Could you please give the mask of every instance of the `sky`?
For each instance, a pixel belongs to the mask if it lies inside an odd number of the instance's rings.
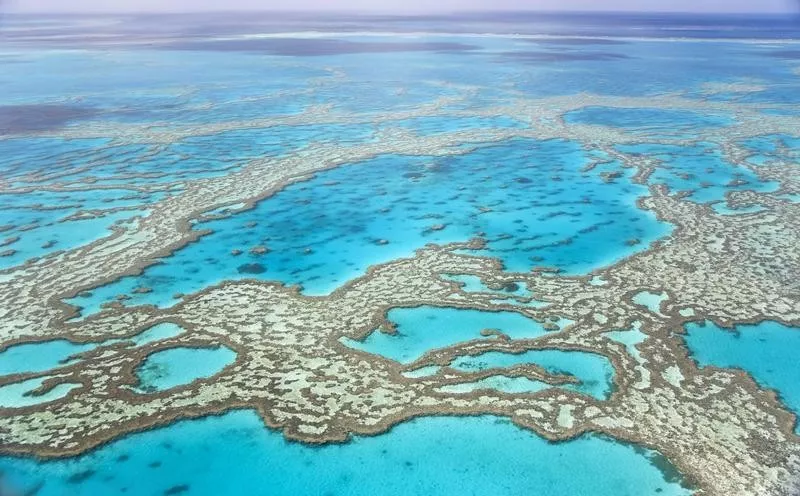
[[[708,12],[788,12],[800,5],[800,0],[293,0],[289,1],[283,0],[5,0],[0,0],[6,10],[21,12],[180,12],[226,10],[340,11],[417,13],[481,10],[570,10],[651,11]]]

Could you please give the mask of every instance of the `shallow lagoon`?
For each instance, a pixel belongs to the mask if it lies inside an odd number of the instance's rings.
[[[533,339],[547,332],[541,324],[520,314],[511,312],[491,312],[451,308],[418,307],[407,309],[392,309],[388,315],[388,320],[396,325],[396,334],[388,334],[377,329],[361,342],[345,339],[344,343],[348,346],[395,360],[404,363],[410,363],[420,358],[428,351],[471,340],[485,338],[480,332],[487,329],[497,330],[507,335],[512,339]]]
[[[571,496],[581,494],[597,496],[687,495],[692,493],[677,482],[674,471],[657,454],[590,435],[566,443],[552,444],[497,417],[423,418],[399,425],[386,434],[374,437],[357,437],[348,444],[314,447],[286,441],[279,432],[265,429],[260,418],[253,411],[237,411],[220,416],[180,422],[168,427],[132,435],[76,459],[39,463],[31,460],[7,457],[0,459],[0,469],[5,475],[4,483],[23,491],[39,487],[38,496],[95,496],[99,494],[217,496],[221,494],[280,495],[372,495],[379,494],[412,495],[428,494],[461,496],[494,494]],[[668,471],[667,480],[654,463]]]
[[[80,359],[72,356],[95,348],[120,342],[131,342],[135,347],[177,336],[183,331],[178,325],[170,322],[164,322],[151,326],[140,333],[127,339],[112,339],[102,342],[78,344],[63,339],[15,345],[8,348],[0,353],[0,376],[25,373],[35,373],[47,371]]]
[[[147,357],[135,371],[140,383],[136,390],[137,392],[148,393],[161,391],[190,383],[197,379],[210,377],[220,372],[235,361],[236,353],[228,348],[222,346],[217,348],[172,348],[157,352]]]
[[[621,151],[631,154],[640,154],[645,157],[659,159],[661,162],[648,179],[648,184],[666,184],[672,192],[685,191],[693,191],[688,199],[700,203],[707,203],[725,200],[725,195],[731,191],[752,190],[760,192],[773,191],[779,187],[778,183],[763,181],[755,174],[748,169],[728,163],[715,145],[707,143],[699,143],[692,147],[672,145],[651,144],[624,145],[616,147]]]
[[[68,357],[93,348],[97,345],[89,344],[76,344],[66,340],[54,340],[48,342],[24,344],[12,346],[0,353],[0,376],[25,373],[43,372],[56,368],[68,361]]]
[[[39,377],[0,386],[0,408],[20,408],[45,403],[59,399],[67,395],[71,390],[80,386],[80,384],[63,383],[59,384],[43,394],[39,395],[30,394],[35,390],[41,386],[49,377]]]
[[[734,330],[721,328],[711,322],[706,322],[702,324],[692,323],[686,325],[686,342],[693,357],[700,366],[731,367],[741,368],[751,374],[754,379],[764,387],[776,390],[786,406],[796,413],[800,415],[800,363],[797,358],[797,351],[800,347],[800,329],[783,325],[776,322],[766,321],[756,325],[746,325],[736,326]]]
[[[152,146],[115,144],[107,140],[91,139],[68,140],[52,138],[18,138],[0,141],[0,155],[5,155],[7,163],[0,162],[0,170],[19,188],[39,187],[66,188],[54,191],[28,191],[0,195],[0,269],[18,265],[32,258],[46,255],[55,251],[72,249],[109,235],[111,226],[120,221],[147,214],[147,206],[181,190],[184,181],[211,178],[235,171],[250,160],[278,157],[305,147],[310,143],[336,142],[341,144],[370,142],[375,131],[373,126],[366,124],[344,125],[310,125],[255,128],[189,137],[160,149]],[[103,214],[92,218],[73,220],[68,219],[73,213],[99,210]],[[146,186],[154,189],[149,193],[136,190]],[[83,189],[99,185],[107,189]]]
[[[19,265],[30,259],[43,256],[56,251],[73,249],[110,235],[112,226],[138,216],[147,215],[145,210],[123,210],[92,218],[62,221],[62,219],[72,212],[30,210],[16,211],[9,209],[0,214],[0,223],[11,218],[13,222],[22,221],[26,223],[16,225],[3,233],[4,239],[0,252],[5,252],[0,259],[0,270]],[[9,226],[14,224],[7,223],[2,225]]]
[[[455,360],[451,365],[454,369],[466,371],[480,371],[492,368],[505,368],[525,364],[537,364],[552,374],[568,374],[580,380],[580,384],[566,384],[559,387],[590,395],[600,400],[607,399],[612,390],[614,370],[612,365],[608,359],[600,355],[580,352],[555,350],[534,350],[519,354],[510,354],[495,352],[491,352],[472,357],[461,357]],[[506,391],[502,388],[497,388]]]
[[[485,339],[497,339],[497,335],[482,335],[483,330],[498,331],[515,340],[536,338],[549,332],[539,323],[514,312],[491,312],[450,308],[420,307],[393,309],[388,313],[388,320],[396,326],[395,333],[390,334],[377,329],[361,341],[344,338],[340,342],[349,347],[388,358],[407,365],[423,357],[427,352],[472,340]],[[614,371],[610,361],[603,356],[587,353],[556,350],[534,350],[525,353],[513,354],[490,352],[475,356],[464,356],[455,358],[450,365],[454,369],[466,372],[484,371],[491,368],[506,369],[517,365],[532,364],[540,366],[550,373],[572,375],[581,382],[574,384],[566,384],[561,387],[606,400],[611,391]],[[523,377],[508,377],[498,370],[498,374],[477,381],[442,387],[441,391],[463,393],[485,388],[511,393],[527,392],[532,393],[553,387],[543,382]],[[426,366],[403,374],[410,378],[422,378],[438,373],[439,366]],[[564,319],[555,324],[556,328],[563,328],[571,322]]]
[[[291,186],[258,204],[255,209],[224,219],[200,224],[196,227],[212,229],[214,233],[182,249],[138,277],[130,277],[92,291],[92,296],[75,298],[69,301],[84,308],[84,315],[97,311],[102,303],[112,301],[120,294],[129,294],[128,304],[173,305],[175,293],[189,294],[222,280],[254,277],[303,285],[304,292],[313,295],[327,294],[345,282],[363,274],[368,266],[407,256],[428,243],[464,242],[482,233],[488,241],[488,248],[475,253],[501,258],[508,270],[525,272],[538,265],[556,266],[567,273],[584,273],[646,248],[650,242],[670,233],[670,226],[658,222],[653,215],[636,207],[636,199],[649,193],[645,187],[629,183],[633,171],[625,170],[617,181],[605,182],[599,170],[584,172],[589,159],[577,144],[566,141],[516,140],[452,157],[409,157],[387,156],[321,173],[311,180]],[[132,294],[139,285],[154,289],[150,294]],[[256,255],[249,250],[263,246],[268,252]],[[620,164],[611,164],[602,170],[617,170]]]

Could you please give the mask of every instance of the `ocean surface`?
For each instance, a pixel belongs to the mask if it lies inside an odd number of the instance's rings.
[[[444,495],[529,494],[570,495],[585,494],[635,496],[644,494],[679,495],[690,494],[677,483],[677,476],[658,454],[617,443],[602,437],[586,436],[568,443],[552,444],[497,417],[438,417],[409,421],[377,437],[358,437],[345,444],[313,447],[285,441],[280,434],[266,429],[258,416],[252,411],[235,411],[222,416],[179,422],[170,427],[131,436],[76,459],[45,463],[19,459],[4,459],[1,464],[7,483],[42,496],[136,494],[149,495],[192,494],[208,496],[227,494],[282,495],[406,495],[435,494]]]
[[[373,141],[383,132],[404,132],[421,136],[548,126],[537,118],[430,116],[405,115],[435,102],[444,112],[504,105],[515,94],[531,97],[569,97],[587,93],[624,98],[678,93],[687,98],[800,104],[800,25],[788,17],[648,15],[468,15],[447,17],[221,16],[5,16],[0,23],[0,275],[37,258],[84,246],[148,215],[153,203],[186,190],[187,182],[227,175],[252,160],[289,157],[320,145],[349,146]],[[675,229],[636,205],[658,183],[729,216],[749,213],[726,205],[726,193],[736,190],[774,191],[778,186],[726,161],[718,143],[655,144],[651,138],[691,139],[699,129],[727,127],[736,116],[685,111],[592,106],[564,115],[569,124],[610,126],[638,134],[640,142],[617,145],[617,150],[657,159],[661,165],[641,185],[632,181],[635,171],[611,154],[584,148],[578,140],[518,138],[490,143],[462,143],[457,154],[432,156],[387,154],[320,172],[230,215],[197,221],[191,228],[211,233],[159,259],[142,272],[66,298],[83,319],[111,304],[171,306],[187,295],[227,280],[254,278],[298,286],[306,296],[325,297],[376,265],[412,255],[423,246],[486,238],[486,246],[472,253],[500,259],[507,271],[526,272],[536,266],[553,266],[568,275],[586,275],[640,252]],[[685,495],[693,492],[661,454],[591,434],[556,445],[497,417],[436,417],[411,420],[375,437],[359,437],[340,445],[313,447],[287,441],[251,411],[233,411],[220,416],[188,420],[121,438],[80,457],[47,461],[22,457],[0,457],[0,495],[196,495],[517,494],[618,496]],[[400,334],[376,333],[348,345],[407,365],[431,350],[471,339],[489,326],[519,337],[536,337],[548,332],[518,314],[420,308],[394,310],[388,315]],[[776,389],[789,408],[800,412],[798,364],[786,350],[799,343],[780,325],[768,323],[736,333],[690,324],[686,343],[701,366],[742,367],[764,386]],[[471,371],[529,363],[575,375],[583,382],[565,388],[601,400],[612,392],[614,371],[607,358],[589,353],[545,351],[516,356],[499,353],[457,358],[452,367]],[[140,394],[164,390],[218,373],[236,357],[232,349],[173,349],[149,356],[137,370]],[[0,353],[0,376],[49,370],[94,346],[55,341],[12,347]],[[798,156],[800,137],[767,135],[746,142],[755,165]],[[26,396],[41,380],[0,387],[0,406],[12,408],[49,401],[68,393],[69,384],[40,397]],[[182,135],[161,144],[81,137],[81,127]],[[548,385],[495,376],[456,392],[486,388],[517,392],[537,392]],[[297,117],[316,107],[356,116],[346,122],[317,121],[264,125],[271,118]],[[134,338],[135,345],[176,336],[182,329],[168,324]],[[742,93],[735,87],[757,78],[764,89]],[[730,91],[708,92],[708,84],[732,84]],[[433,336],[425,331],[435,324],[448,330]],[[231,122],[250,122],[245,128],[229,129]]]

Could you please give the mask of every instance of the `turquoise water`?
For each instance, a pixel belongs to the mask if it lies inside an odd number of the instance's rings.
[[[490,288],[477,276],[459,274],[455,275],[450,275],[446,274],[441,276],[444,279],[458,283],[462,291],[468,292],[494,294],[497,298],[490,300],[493,304],[508,305],[521,307],[542,308],[548,306],[549,303],[534,299],[532,293],[523,282],[509,282],[498,288]]]
[[[13,248],[14,254],[0,257],[0,268],[17,265],[31,258],[59,250],[71,249],[108,235],[110,226],[117,221],[143,214],[146,206],[165,197],[167,193],[160,191],[143,193],[134,189],[148,184],[173,194],[182,188],[173,182],[214,177],[234,171],[249,160],[281,156],[314,143],[335,141],[341,143],[370,141],[374,128],[366,125],[306,125],[301,126],[280,126],[223,132],[207,136],[189,137],[159,150],[143,145],[117,145],[104,140],[70,140],[42,138],[0,140],[0,152],[14,158],[4,165],[7,176],[19,187],[71,184],[68,191],[40,191],[16,193],[0,193],[0,226],[9,226],[2,234],[7,239],[19,237],[18,241],[0,248],[0,252]],[[125,211],[106,213],[100,218],[64,222],[65,218],[80,211],[128,207]],[[79,190],[91,185],[112,185],[113,189]]]
[[[668,296],[666,292],[659,293],[655,293],[647,291],[643,291],[634,295],[633,302],[638,305],[646,307],[651,312],[659,315],[663,315],[660,310],[663,303],[668,300]]]
[[[163,323],[157,324],[145,330],[139,334],[129,339],[131,340],[135,346],[142,346],[142,345],[178,336],[183,332],[182,328],[176,324],[169,322],[165,322]]]
[[[47,403],[61,398],[65,396],[73,389],[81,385],[66,383],[59,384],[43,394],[39,395],[30,394],[42,385],[42,383],[50,377],[39,377],[0,386],[0,408],[18,408]]]
[[[128,339],[122,340],[113,339],[98,343],[79,344],[64,340],[57,340],[35,343],[23,344],[12,346],[0,353],[0,376],[15,374],[44,372],[72,362],[71,356],[105,345],[110,345],[122,341],[131,341],[135,347],[177,336],[183,331],[179,326],[173,323],[165,322],[153,326]]]
[[[647,335],[642,332],[637,326],[630,330],[616,331],[605,333],[609,338],[622,344],[626,347],[626,351],[639,362],[644,361],[636,345],[643,343],[647,339]]]
[[[388,320],[396,325],[396,333],[392,334],[376,330],[361,341],[344,338],[340,340],[346,346],[382,356],[406,364],[411,363],[423,357],[426,352],[475,339],[496,339],[496,336],[482,336],[481,330],[498,330],[513,339],[526,339],[535,338],[548,332],[542,325],[517,313],[509,312],[491,312],[450,308],[420,307],[392,309],[388,315]],[[610,394],[614,371],[609,361],[604,357],[595,354],[552,350],[538,350],[516,355],[492,352],[473,357],[459,357],[451,363],[451,367],[465,371],[480,371],[492,368],[505,368],[529,363],[539,365],[551,373],[572,375],[580,380],[580,384],[567,384],[565,388],[604,399]],[[446,386],[439,389],[446,392],[465,393],[480,389],[495,389],[510,393],[526,392],[533,393],[552,387],[545,383],[523,377],[508,377],[499,374],[473,382]],[[439,367],[425,367],[405,374],[409,378],[425,377],[437,373]],[[561,328],[570,322],[562,319],[558,324]]]
[[[470,371],[480,371],[492,368],[508,368],[516,365],[531,364],[539,365],[551,374],[570,375],[580,380],[580,384],[566,384],[561,387],[590,395],[598,399],[607,399],[612,390],[614,370],[609,360],[603,356],[589,353],[554,350],[534,350],[519,354],[509,354],[497,352],[491,352],[472,357],[459,357],[451,363],[451,367],[459,370]],[[503,387],[497,388],[506,391]]]
[[[673,192],[684,191],[692,191],[689,200],[701,203],[725,200],[726,193],[738,190],[773,191],[779,187],[778,183],[763,181],[748,169],[735,166],[724,160],[719,149],[715,145],[701,143],[692,147],[672,145],[651,144],[623,145],[617,147],[620,151],[633,154],[641,154],[645,156],[658,159],[662,162],[649,177],[648,184],[666,184]]]
[[[669,137],[676,138],[687,137],[691,138],[694,131],[703,128],[728,126],[734,122],[730,116],[723,114],[704,114],[690,111],[662,109],[619,108],[599,107],[588,107],[568,113],[564,117],[567,122],[584,124],[601,125],[628,129],[639,134],[654,137]]]
[[[137,215],[147,215],[146,207],[183,188],[176,182],[215,177],[234,171],[250,160],[282,156],[305,147],[310,143],[336,142],[341,144],[366,142],[372,139],[374,127],[363,124],[347,125],[321,125],[279,126],[222,132],[206,136],[189,137],[160,150],[146,145],[121,145],[102,140],[67,140],[52,138],[40,138],[0,140],[0,153],[12,157],[4,167],[5,175],[21,188],[70,185],[67,191],[39,191],[15,193],[0,192],[0,226],[5,226],[0,241],[19,239],[0,247],[0,252],[15,250],[0,257],[0,268],[11,267],[58,250],[72,249],[108,235],[113,224]],[[113,209],[127,210],[106,212],[97,218],[65,221],[69,216],[82,211]],[[135,189],[145,185],[162,190],[144,193]],[[103,185],[112,188],[80,190],[93,185]]]
[[[111,234],[111,227],[119,222],[143,215],[146,211],[134,210],[124,210],[89,219],[62,221],[63,217],[59,219],[50,219],[43,221],[42,216],[37,215],[35,220],[11,229],[3,233],[6,242],[19,238],[0,248],[0,252],[13,249],[13,252],[5,253],[0,258],[0,270],[18,265],[35,257],[40,257],[59,250],[69,250],[102,238]],[[10,216],[17,221],[29,216],[24,213],[8,211],[0,217]],[[53,217],[52,211],[46,216]]]
[[[213,178],[241,168],[250,160],[282,157],[320,142],[345,145],[374,141],[378,133],[399,127],[411,137],[493,128],[514,129],[549,125],[536,118],[434,116],[377,122],[449,97],[438,109],[449,111],[515,105],[518,97],[598,95],[643,96],[673,93],[696,99],[793,104],[792,108],[767,111],[775,115],[795,115],[800,93],[795,61],[769,56],[781,42],[741,43],[735,29],[711,32],[613,23],[610,29],[593,16],[586,27],[559,22],[549,26],[527,18],[500,25],[503,31],[635,38],[580,45],[565,41],[451,34],[401,36],[330,33],[323,36],[359,46],[440,41],[458,45],[420,50],[292,53],[295,44],[315,45],[319,40],[283,41],[285,53],[262,47],[270,40],[249,39],[255,48],[186,49],[148,44],[71,47],[3,40],[0,106],[69,104],[87,111],[81,118],[48,124],[56,134],[90,125],[119,133],[120,139],[10,138],[0,129],[0,238],[1,271],[52,252],[80,246],[107,234],[114,222],[148,213],[150,204],[184,189],[188,180]],[[125,278],[72,300],[87,316],[122,293],[132,297],[126,304],[173,305],[176,293],[190,294],[227,279],[252,278],[302,285],[306,295],[325,295],[365,272],[368,266],[410,255],[425,244],[467,240],[482,233],[489,243],[478,254],[499,258],[509,271],[528,272],[533,266],[552,265],[571,275],[585,274],[643,250],[672,230],[634,205],[648,190],[631,182],[633,171],[614,161],[584,172],[585,166],[603,155],[574,141],[520,139],[477,148],[455,157],[381,156],[324,173],[285,189],[246,212],[195,226],[215,232],[167,257],[138,277]],[[613,495],[688,494],[651,466],[657,457],[603,438],[588,437],[555,446],[495,418],[423,419],[401,425],[385,435],[321,449],[285,442],[279,433],[266,430],[253,412],[237,412],[125,437],[79,459],[53,462],[0,458],[0,471],[26,491],[44,482],[38,494],[197,494],[496,494]],[[566,115],[567,122],[612,126],[637,135],[644,142],[619,149],[663,161],[647,182],[667,184],[673,191],[694,190],[690,200],[709,204],[726,216],[754,212],[753,208],[734,211],[722,201],[733,190],[773,191],[777,184],[762,182],[745,168],[727,164],[715,143],[699,143],[692,147],[648,144],[654,137],[695,138],[698,130],[729,126],[731,115],[655,109],[593,107]],[[545,334],[542,326],[511,312],[498,314],[426,308],[393,310],[389,317],[399,325],[396,337],[377,332],[351,345],[407,364],[431,349],[481,337],[480,329],[496,327],[517,339]],[[740,348],[713,333],[696,358],[746,367],[761,383],[779,390],[786,403],[796,409],[794,364],[781,348],[795,349],[797,344],[777,331]],[[174,350],[153,355],[140,369],[141,391],[167,389],[215,374],[236,357],[232,350]],[[609,363],[590,354],[546,352],[491,357],[490,363],[513,365],[516,359],[571,373],[583,381],[573,389],[602,399],[610,389]],[[0,355],[0,375],[55,368],[73,353],[115,341],[86,345],[55,342],[11,348]],[[743,143],[754,152],[751,164],[798,160],[798,136],[763,136]],[[299,114],[315,106],[354,118],[350,123],[265,126],[260,119]],[[0,404],[19,406],[51,400],[67,393],[63,385],[41,397],[26,396],[42,379],[0,388]],[[705,83],[740,83],[756,73],[765,91],[708,95]],[[542,383],[496,375],[480,385],[520,392],[540,390]],[[386,21],[383,27],[424,32],[448,27],[448,21],[402,19]],[[543,306],[523,287],[496,290],[498,303]],[[131,339],[138,346],[175,336],[183,330],[166,323]],[[639,330],[608,334],[641,360],[635,346],[646,338]],[[174,143],[135,143],[135,134],[186,131]],[[157,31],[179,45],[186,36],[203,39],[194,24],[177,34],[168,22]],[[60,222],[82,209],[128,208],[91,220]],[[483,282],[461,277],[466,291],[487,291]],[[58,192],[48,190],[95,185],[112,189]],[[494,21],[470,25],[475,32],[494,31]],[[31,188],[35,191],[8,193],[7,188]],[[137,287],[150,287],[151,293],[132,293]],[[291,29],[323,29],[299,24]],[[249,253],[262,245],[267,253]]]
[[[175,293],[191,293],[224,279],[257,278],[302,284],[307,294],[325,294],[365,272],[368,266],[411,255],[426,244],[466,241],[482,233],[488,241],[488,248],[477,253],[501,258],[508,270],[525,272],[538,265],[556,266],[566,273],[582,273],[645,249],[649,243],[669,233],[671,228],[635,206],[636,199],[647,194],[646,188],[621,180],[606,184],[599,171],[581,172],[589,158],[574,142],[516,140],[503,144],[482,148],[466,155],[442,158],[387,156],[318,174],[314,179],[288,187],[249,211],[197,226],[215,231],[139,275],[93,290],[91,296],[69,300],[88,314],[97,311],[102,303],[115,300],[120,293],[131,297],[125,304],[173,305]],[[147,294],[131,293],[138,285],[155,289]],[[260,245],[271,250],[255,256],[249,251]],[[618,169],[620,164],[612,164],[605,169]]]
[[[777,160],[787,161],[791,163],[797,163],[800,158],[800,138],[787,135],[766,135],[744,140],[741,144],[754,153],[747,159],[749,163],[761,166],[766,165]]]
[[[228,348],[222,346],[217,348],[172,348],[149,355],[136,370],[136,375],[140,382],[136,390],[143,393],[147,393],[161,391],[190,383],[197,379],[210,377],[220,372],[235,361],[236,353]]]
[[[800,346],[800,329],[783,325],[776,322],[766,321],[756,325],[740,325],[731,330],[721,328],[711,322],[706,322],[702,324],[692,323],[686,325],[686,342],[693,357],[700,366],[731,367],[740,368],[751,374],[754,379],[764,387],[776,390],[786,406],[796,413],[800,415],[800,365],[796,353]]]
[[[0,191],[0,225],[2,233],[0,252],[14,250],[0,257],[0,269],[18,265],[34,257],[40,257],[56,251],[72,249],[108,235],[112,226],[121,221],[147,214],[147,206],[168,196],[164,191],[143,192],[132,189],[116,188],[93,190],[83,190],[89,183],[64,186],[71,173],[100,167],[96,163],[112,163],[118,168],[132,157],[120,147],[108,146],[104,140],[66,140],[32,139],[0,140],[0,154],[6,153],[7,163],[0,163],[0,172],[12,181],[20,174],[36,173],[36,184],[67,187],[61,191],[28,191],[18,192]],[[91,218],[82,218],[78,215],[87,212],[97,213]],[[109,171],[99,170],[93,172],[101,177],[114,168],[109,167]],[[33,182],[18,181],[21,187],[30,187]]]
[[[14,374],[44,372],[53,369],[66,362],[73,355],[94,348],[95,344],[76,344],[66,340],[57,340],[47,342],[16,345],[11,347],[0,353],[0,376]]]
[[[485,329],[496,329],[514,339],[535,338],[547,332],[540,323],[513,312],[493,312],[465,309],[427,307],[391,309],[388,315],[388,320],[396,325],[396,334],[388,334],[377,329],[361,342],[346,338],[342,340],[347,346],[383,356],[402,363],[410,363],[420,358],[428,351],[475,339],[496,339],[483,337],[480,332]]]
[[[690,491],[680,486],[668,464],[654,452],[639,450],[600,437],[586,436],[567,443],[553,444],[496,417],[449,418],[424,418],[401,424],[382,436],[358,437],[348,444],[316,447],[287,442],[280,433],[266,429],[254,411],[237,411],[222,416],[180,422],[168,427],[129,436],[76,459],[46,462],[15,458],[0,458],[0,469],[5,475],[4,484],[26,490],[39,486],[38,496],[94,496],[102,494],[216,496],[223,494],[272,495],[412,495],[435,494],[440,496],[487,495],[528,495],[569,496],[583,494],[598,496],[689,495]],[[669,471],[667,477],[654,466],[654,462]]]

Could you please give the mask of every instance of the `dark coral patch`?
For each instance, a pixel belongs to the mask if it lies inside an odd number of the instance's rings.
[[[70,484],[79,484],[85,481],[94,476],[96,472],[93,470],[87,470],[80,472],[76,473],[67,478],[67,482]]]
[[[41,104],[31,104],[27,105],[0,105],[0,135],[47,131],[59,129],[76,120],[87,119],[97,115],[98,111],[92,108],[73,105]]]
[[[240,274],[261,274],[266,271],[266,267],[261,264],[257,263],[248,263],[246,264],[240,265],[237,269]]]
[[[164,491],[164,496],[172,496],[184,493],[188,491],[190,486],[187,484],[183,484],[181,485],[177,485],[170,488]]]

